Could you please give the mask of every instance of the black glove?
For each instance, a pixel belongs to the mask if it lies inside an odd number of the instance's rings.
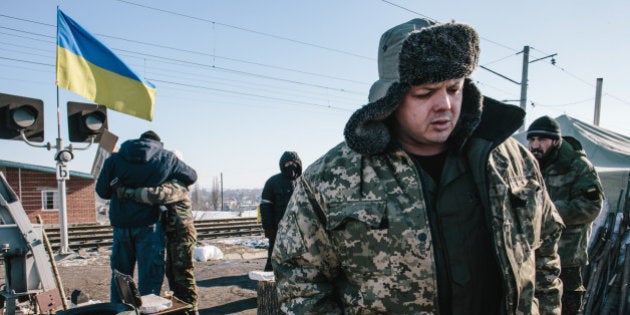
[[[126,199],[133,199],[135,191],[136,190],[132,188],[128,188],[124,186],[118,186],[116,189],[116,193],[119,199],[123,200]]]
[[[264,234],[266,238],[270,238],[275,237],[277,231],[275,230],[277,229],[264,229]]]

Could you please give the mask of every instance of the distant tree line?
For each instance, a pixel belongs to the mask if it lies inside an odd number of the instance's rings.
[[[259,205],[262,188],[250,189],[227,189],[223,191],[223,209],[221,206],[221,195],[220,186],[217,178],[214,178],[211,189],[202,188],[198,185],[194,185],[190,191],[193,210],[208,211],[229,211],[252,210]]]

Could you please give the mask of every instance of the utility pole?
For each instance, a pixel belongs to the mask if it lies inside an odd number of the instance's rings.
[[[594,119],[593,124],[597,126],[599,126],[600,118],[601,102],[602,92],[603,78],[597,78],[596,83],[596,89],[595,106]]]
[[[522,50],[523,56],[522,73],[521,82],[518,82],[508,77],[481,65],[479,67],[518,85],[520,85],[521,89],[521,93],[519,101],[521,108],[526,111],[527,98],[528,78],[528,65],[537,61],[549,58],[552,58],[550,63],[555,64],[555,60],[554,58],[557,54],[555,53],[544,57],[529,61],[529,54],[530,48],[527,44]],[[525,130],[525,126],[521,124],[519,131],[522,132]]]
[[[523,49],[523,57],[522,72],[522,76],[520,86],[521,86],[520,105],[523,110],[526,111],[527,94],[528,80],[528,75],[529,55],[529,51],[530,47],[526,45]],[[526,129],[523,123],[518,131],[522,132]]]

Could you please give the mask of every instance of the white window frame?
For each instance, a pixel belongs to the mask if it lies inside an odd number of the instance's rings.
[[[59,194],[57,189],[42,189],[41,191],[41,195],[42,207],[43,211],[58,211],[59,207]],[[52,197],[52,204],[53,208],[46,208],[49,203],[49,198]]]

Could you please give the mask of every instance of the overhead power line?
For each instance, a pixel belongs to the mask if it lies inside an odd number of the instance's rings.
[[[567,103],[559,104],[541,104],[533,101],[531,102],[535,104],[535,106],[548,107],[563,107],[567,106],[580,104],[583,103],[590,102],[594,101],[595,98],[593,97],[585,99]]]
[[[175,82],[168,81],[157,79],[147,78],[150,80],[156,82],[160,82],[168,84],[176,85],[180,86],[193,87],[201,89],[208,90],[216,91],[243,96],[247,96],[266,99],[300,104],[312,106],[321,107],[343,111],[353,111],[349,109],[333,106],[301,101],[296,100],[292,99],[287,99],[276,97],[266,96],[257,94],[241,92],[234,91],[222,89],[218,89],[209,87],[201,86],[196,86],[188,84],[182,84]]]
[[[595,87],[592,83],[571,73],[567,70],[557,65],[554,59],[550,64],[557,69],[591,87]],[[425,15],[389,1],[385,0],[381,0],[381,1],[404,10],[418,15],[426,18],[433,21],[438,21],[438,20]],[[514,51],[518,54],[522,53],[524,51],[517,50],[510,47],[483,37],[479,37],[484,40],[492,43],[498,46]],[[483,65],[480,65],[481,68],[491,72],[504,78],[514,83],[521,84],[516,81],[494,71],[488,68]],[[553,57],[557,54],[549,54],[545,53],[538,49],[534,49],[545,54],[546,56],[533,60],[532,62],[552,57]],[[622,99],[613,95],[607,93],[603,95],[607,95],[625,104],[630,104],[630,102]],[[502,58],[485,64],[485,65],[489,65],[496,62],[512,57],[513,56],[507,56]],[[567,104],[567,105],[581,103],[585,101],[578,101],[576,102]],[[566,106],[564,105],[553,105],[556,106]]]
[[[405,7],[401,5],[385,0],[381,0],[381,1],[393,6],[397,7],[401,9],[418,15],[434,22],[441,22],[438,20],[433,18]],[[479,37],[482,39],[489,42],[501,47],[511,50],[515,52],[520,51],[512,48],[502,44],[482,37]]]
[[[370,83],[345,78],[300,70],[261,63],[240,59],[228,57],[196,51],[183,49],[164,45],[133,40],[102,34],[95,34],[100,37],[105,37],[128,42],[154,47],[162,48],[176,51],[183,52],[225,60],[248,64],[255,65],[272,69],[287,71],[292,72],[314,76],[360,84],[368,84]],[[51,39],[51,41],[44,41],[48,43],[55,43],[55,37],[50,35],[46,35],[38,33],[34,33],[0,26],[0,29],[9,29],[17,32],[31,34]],[[32,38],[25,36],[20,36],[15,34],[0,32],[0,34],[41,41],[45,40]],[[46,25],[48,26],[55,27],[54,25]],[[119,51],[123,49],[115,49]]]
[[[364,59],[374,60],[375,59],[338,49],[310,43],[285,37],[219,22],[212,20],[200,18],[180,13],[134,3],[129,1],[121,0],[115,0],[120,2],[156,11],[223,26],[272,38],[291,42],[348,55]],[[103,34],[96,34],[100,36],[150,46],[206,56],[219,59],[260,66],[280,70],[327,78],[361,84],[369,84],[364,82],[322,74],[314,73],[305,71],[244,60],[178,48],[171,47],[163,45],[132,40]],[[1,17],[55,28],[57,26],[32,20],[0,14]],[[564,68],[554,63],[555,68],[589,86],[594,87],[592,83],[573,74]],[[433,21],[437,20],[425,15],[402,6],[386,0],[381,0],[388,4],[418,15]],[[55,38],[53,36],[45,35],[40,33],[30,32],[8,27],[0,27],[15,32],[19,32],[39,37]],[[227,68],[205,65],[203,65],[225,71],[234,71],[236,73],[259,76],[259,74]],[[6,58],[0,58],[0,59],[17,61],[40,65],[51,66],[53,65],[38,62]],[[21,37],[36,41],[51,42],[41,39],[1,32],[3,34]],[[518,51],[500,43],[482,37],[482,39],[513,51]],[[342,92],[359,93],[343,89],[336,89],[324,86],[316,86],[318,87]],[[124,51],[135,54],[168,60],[167,58],[134,52],[126,50]],[[611,94],[607,93],[605,95],[613,98],[625,104],[630,104],[629,102]],[[302,82],[279,78],[282,81],[311,86],[310,84]],[[490,62],[485,64],[487,65],[504,60],[513,56],[511,55]],[[184,63],[194,64],[194,62],[169,58],[173,61]],[[36,49],[31,47],[28,49]]]
[[[425,18],[434,22],[439,22],[439,21],[430,17],[402,6],[392,2],[385,0],[380,0],[386,3],[404,10],[415,14]]]
[[[509,58],[515,57],[518,53],[514,53],[516,54],[513,54],[503,57],[499,59],[494,60],[494,61],[487,62],[482,66],[488,66],[495,63],[505,60]]]
[[[365,56],[350,52],[307,42],[277,35],[258,31],[246,28],[224,23],[218,22],[213,20],[196,17],[172,11],[157,8],[139,4],[123,0],[115,0],[117,1],[128,4],[144,8],[169,14],[214,24],[247,32],[267,37],[278,39],[295,43],[312,47],[361,58],[369,60],[375,60],[374,58]]]
[[[24,63],[35,64],[45,66],[52,67],[56,66],[53,64],[49,64],[32,61],[22,60],[19,59],[2,57],[0,55],[0,59],[5,60],[19,62]]]
[[[244,71],[223,67],[194,62],[180,59],[164,57],[145,53],[141,53],[124,49],[114,48],[117,51],[134,54],[142,56],[165,60],[213,69],[217,69],[245,75],[273,80],[307,86],[347,93],[356,94],[361,94],[360,92],[348,90],[349,89],[338,88],[316,84],[287,79]],[[287,71],[291,71],[299,73],[339,80],[362,84],[368,84],[368,83],[331,76],[307,72],[286,68],[270,66],[265,64],[249,62],[232,58],[225,58],[225,59],[239,62],[259,65]],[[48,43],[54,43],[54,36],[49,36],[41,34],[32,33],[43,37],[47,37],[51,40],[44,40]],[[5,35],[13,36],[35,40],[39,40],[14,34],[6,34]],[[149,43],[141,43],[147,45],[153,45]],[[203,55],[209,55],[207,54],[196,52]],[[28,62],[24,60],[19,60],[22,62]],[[170,47],[170,49],[176,49],[171,47]],[[30,32],[24,32],[30,34]]]
[[[204,86],[199,85],[187,84],[164,80],[149,77],[147,79],[153,82],[159,82],[172,85],[182,86],[206,90],[215,91],[237,95],[244,96],[266,99],[271,100],[282,101],[290,103],[299,104],[318,107],[323,108],[333,109],[343,111],[351,111],[351,109],[334,106],[302,101],[293,99],[288,99],[257,94],[234,91],[224,89],[220,89]],[[0,59],[18,62],[42,65],[50,67],[55,67],[51,64],[39,63],[31,61],[16,59],[12,58],[0,57]]]

